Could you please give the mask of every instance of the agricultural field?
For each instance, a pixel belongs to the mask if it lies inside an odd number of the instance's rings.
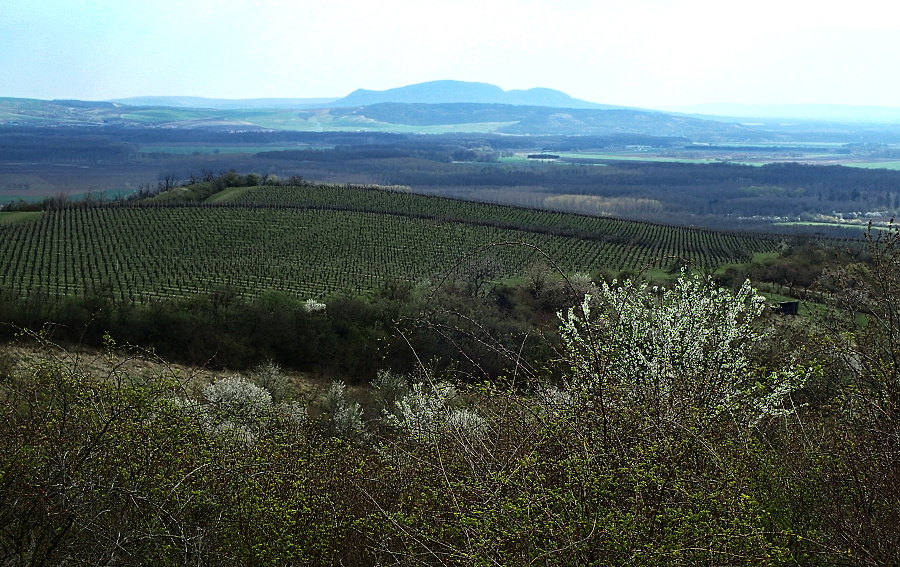
[[[363,188],[351,186],[321,184],[296,187],[260,187],[232,193],[231,203],[256,206],[334,208],[410,216],[519,230],[565,237],[575,237],[611,244],[626,243],[672,253],[702,266],[709,267],[754,253],[771,250],[774,243],[781,242],[777,237],[712,231],[601,217],[468,201],[416,194],[405,188]],[[671,248],[665,245],[666,240],[675,243]],[[616,265],[616,269],[627,267]]]
[[[875,159],[867,153],[853,154],[844,145],[832,144],[763,145],[737,146],[722,144],[717,146],[695,146],[668,148],[623,148],[600,151],[554,152],[555,161],[563,163],[576,163],[596,165],[605,165],[620,162],[641,162],[703,164],[725,163],[754,166],[779,163],[796,163],[812,165],[841,165],[869,169],[900,169],[900,162],[892,158]],[[511,164],[539,163],[543,160],[527,157],[535,152],[517,152],[512,155],[501,157],[500,162]]]
[[[881,161],[877,162],[868,162],[848,163],[849,166],[870,169],[883,169],[900,170],[900,161]]]
[[[685,263],[712,270],[719,265],[749,261],[754,253],[773,252],[783,245],[779,237],[703,230],[475,203],[375,188],[332,185],[308,185],[297,187],[264,187],[230,191],[217,203],[157,205],[126,204],[75,207],[46,211],[27,222],[0,222],[0,288],[23,294],[41,291],[51,296],[95,294],[142,303],[160,297],[192,296],[226,287],[248,297],[273,289],[304,298],[366,293],[391,280],[439,282],[448,277],[464,277],[478,266],[489,265],[494,280],[521,275],[530,265],[548,258],[567,273],[650,269],[667,270]]]

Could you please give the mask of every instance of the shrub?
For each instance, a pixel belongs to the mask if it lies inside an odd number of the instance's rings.
[[[570,308],[561,318],[560,332],[565,346],[563,356],[571,368],[565,383],[566,392],[609,409],[645,411],[665,422],[683,424],[684,420],[714,421],[728,416],[744,423],[755,423],[764,416],[782,413],[784,400],[802,384],[802,374],[790,369],[761,376],[753,371],[751,348],[764,337],[752,322],[763,310],[764,301],[747,282],[736,292],[714,287],[710,278],[683,273],[671,289],[652,287],[645,282],[601,283],[595,296],[587,295],[578,309]]]
[[[205,388],[204,397],[208,403],[206,407],[216,426],[228,429],[235,428],[248,428],[252,431],[260,428],[265,420],[273,415],[273,406],[272,395],[265,389],[250,382],[244,378],[237,376],[227,377],[212,383]]]
[[[282,371],[281,367],[273,361],[269,361],[254,368],[254,373],[255,383],[269,392],[274,400],[281,400],[287,393],[288,378]]]
[[[367,436],[367,428],[364,420],[362,407],[358,402],[347,399],[345,395],[346,385],[341,381],[336,381],[331,384],[325,398],[325,405],[327,418],[326,427],[330,434],[347,440],[361,440]]]

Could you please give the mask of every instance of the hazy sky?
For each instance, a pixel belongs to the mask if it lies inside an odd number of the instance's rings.
[[[900,3],[884,0],[757,0],[742,2],[723,0],[197,0],[0,0],[0,96],[97,100],[144,95],[180,95],[225,98],[290,97],[341,97],[358,88],[380,90],[437,79],[489,82],[507,89],[550,87],[593,102],[647,107],[714,102],[751,103],[833,103],[900,107]]]

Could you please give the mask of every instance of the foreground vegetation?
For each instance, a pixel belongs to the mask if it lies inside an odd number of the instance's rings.
[[[4,564],[383,565],[798,565],[891,565],[900,547],[898,458],[898,316],[895,298],[900,290],[900,234],[894,232],[872,242],[872,261],[830,273],[835,310],[815,321],[764,317],[762,301],[746,284],[733,291],[718,288],[707,277],[683,273],[669,290],[628,282],[601,283],[559,316],[558,377],[518,360],[505,378],[461,384],[457,376],[420,363],[408,374],[380,371],[364,406],[351,398],[340,382],[313,400],[290,388],[274,365],[204,385],[166,369],[142,373],[125,371],[109,338],[106,372],[88,372],[83,360],[47,345],[47,355],[30,362],[6,358],[0,370],[0,555]]]
[[[385,188],[317,185],[227,174],[125,203],[64,205],[0,223],[5,290],[0,296],[2,332],[40,348],[39,356],[0,353],[0,565],[863,565],[892,565],[900,561],[900,452],[897,445],[900,404],[900,232],[891,228],[871,237],[865,250],[851,242],[817,242],[671,227],[438,199]],[[768,308],[745,277],[818,302],[809,317],[781,317]],[[167,365],[159,356],[221,369],[213,382]],[[310,372],[329,386],[317,393],[290,380],[279,365]],[[104,345],[94,361],[55,340]]]

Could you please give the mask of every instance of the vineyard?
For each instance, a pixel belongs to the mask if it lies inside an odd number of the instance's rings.
[[[46,211],[26,222],[0,223],[0,288],[20,294],[42,292],[52,296],[99,294],[140,303],[160,297],[188,296],[228,287],[243,295],[255,296],[270,289],[304,297],[324,297],[337,293],[363,293],[391,280],[436,281],[465,272],[467,266],[488,258],[501,272],[497,277],[518,275],[541,258],[541,250],[567,272],[672,267],[679,259],[706,268],[749,260],[753,253],[776,251],[780,243],[777,237],[739,233],[727,233],[475,203],[412,194],[401,190],[331,185],[303,185],[243,188],[221,196],[216,203],[168,204],[125,203],[76,207]]]

